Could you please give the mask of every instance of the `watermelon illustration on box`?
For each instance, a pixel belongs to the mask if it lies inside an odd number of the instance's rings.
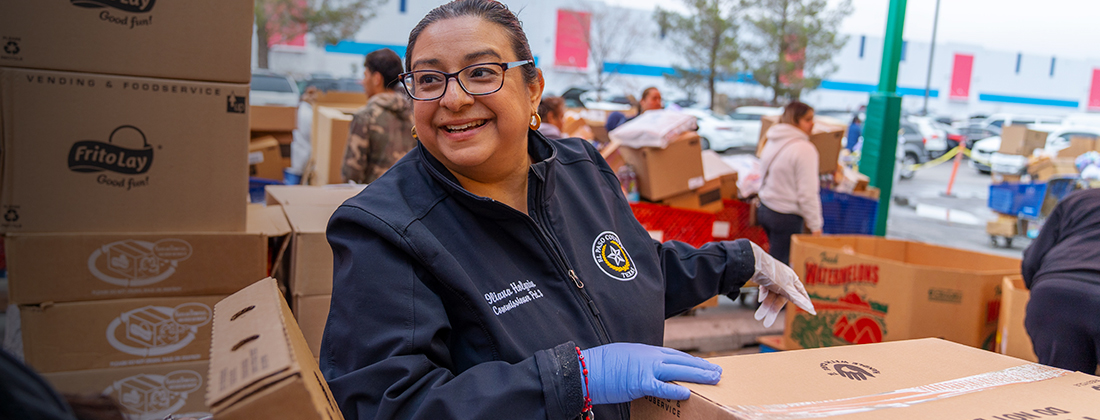
[[[835,236],[815,237],[798,235],[792,241],[791,266],[802,280],[817,312],[816,317],[790,304],[786,315],[785,345],[791,348],[813,348],[931,337],[941,338],[971,346],[991,349],[997,323],[996,310],[1000,303],[1000,279],[1005,275],[1019,272],[1020,260],[907,241],[867,236]]]

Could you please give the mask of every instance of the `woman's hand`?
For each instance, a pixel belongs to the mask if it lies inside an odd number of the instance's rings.
[[[590,395],[593,404],[608,404],[628,402],[646,396],[679,400],[688,399],[690,392],[686,387],[668,383],[668,381],[680,381],[716,385],[721,377],[722,369],[718,366],[701,359],[673,349],[634,343],[613,343],[581,351],[588,371],[587,375]]]
[[[764,321],[765,327],[770,327],[788,300],[810,313],[816,315],[816,312],[802,283],[792,269],[770,256],[755,244],[751,243],[755,259],[756,272],[751,280],[759,285],[758,300],[762,303],[755,315],[755,319]]]

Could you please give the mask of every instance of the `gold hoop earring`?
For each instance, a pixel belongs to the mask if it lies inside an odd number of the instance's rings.
[[[414,139],[418,139],[416,128],[414,125],[411,129],[411,134]]]
[[[538,129],[541,125],[541,117],[536,113],[534,114],[533,114],[531,122],[530,127],[533,130],[538,130]]]

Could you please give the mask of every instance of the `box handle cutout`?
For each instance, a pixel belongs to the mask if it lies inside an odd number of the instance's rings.
[[[231,317],[230,321],[233,321],[247,312],[255,308],[255,305],[251,305],[243,309]]]
[[[246,344],[259,338],[259,335],[253,335],[249,337],[242,340],[231,348],[231,351],[235,351]]]

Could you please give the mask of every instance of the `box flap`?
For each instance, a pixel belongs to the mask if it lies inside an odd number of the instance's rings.
[[[737,171],[723,161],[720,155],[712,150],[703,150],[702,155],[704,178],[708,181],[730,174],[736,174]]]
[[[261,150],[269,148],[275,148],[279,147],[279,143],[277,139],[272,136],[268,135],[251,139],[249,145],[249,151],[252,152]]]
[[[211,348],[210,378],[218,378],[210,382],[207,392],[206,401],[212,407],[229,404],[264,386],[300,373],[287,334],[281,305],[285,306],[285,300],[279,291],[276,280],[272,278],[266,278],[222,300],[215,305],[213,333]]]
[[[250,233],[258,233],[268,237],[276,237],[288,234],[292,231],[291,227],[283,211],[282,207],[277,205],[248,204],[247,225],[246,231]]]
[[[1019,259],[909,241],[888,239],[874,236],[854,235],[830,235],[826,236],[796,235],[792,237],[792,245],[796,243],[805,243],[833,249],[837,252],[859,255],[866,258],[883,260],[910,266],[932,266],[944,271],[960,270],[975,273],[989,272],[1006,273],[1018,272],[1020,264]],[[951,254],[954,258],[943,258]]]
[[[328,221],[338,206],[298,206],[288,205],[283,207],[286,216],[294,232],[299,234],[306,233],[325,233],[327,228]]]
[[[334,184],[332,185],[313,186],[299,185],[273,185],[265,187],[267,204],[294,205],[315,205],[337,207],[345,201],[361,192],[366,185],[348,184]]]

